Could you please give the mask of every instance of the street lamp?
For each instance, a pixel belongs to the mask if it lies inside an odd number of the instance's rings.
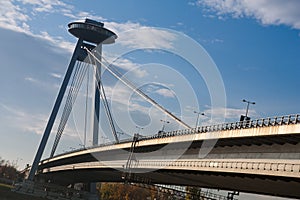
[[[163,123],[162,130],[160,131],[164,132],[165,124],[167,123],[171,123],[169,121],[165,120],[159,120]]]
[[[255,102],[248,101],[244,99],[242,101],[246,103],[247,103],[246,113],[245,118],[247,121],[248,112],[250,103],[251,104],[253,104],[254,106]]]
[[[197,114],[197,118],[195,128],[197,128],[199,119],[199,115],[204,115],[202,116],[206,115],[202,112],[203,113],[196,111],[193,112],[196,114]]]

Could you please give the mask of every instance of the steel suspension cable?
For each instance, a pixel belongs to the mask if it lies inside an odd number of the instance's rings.
[[[97,66],[96,69],[95,76],[96,80],[99,80],[99,84],[96,84],[96,86],[99,91],[100,96],[102,100],[104,108],[105,108],[105,112],[110,124],[111,129],[116,142],[119,143],[119,138],[118,140],[117,134],[114,123],[111,113],[111,111],[108,104],[107,99],[101,77],[101,72]],[[92,56],[88,55],[90,63],[92,61],[91,57]]]
[[[108,105],[108,104],[104,88],[103,89],[103,85],[104,84],[100,83],[101,84],[100,88],[101,86],[101,92],[100,94],[102,98],[103,102],[107,117],[108,117],[109,121],[113,134],[114,137],[117,143],[119,143],[119,139],[118,139],[116,131],[113,120],[110,109]]]
[[[85,48],[86,51],[91,55],[92,55],[95,60],[100,63],[105,67],[105,69],[109,71],[113,76],[119,80],[124,84],[131,89],[136,93],[153,105],[165,113],[170,117],[186,128],[191,128],[190,126],[185,123],[181,120],[166,109],[159,104],[154,100],[147,95],[139,89],[127,79],[125,79],[121,76],[117,75],[119,74],[117,73],[112,70],[111,71],[111,66],[108,65],[99,60],[89,49]]]
[[[58,130],[53,147],[51,154],[51,156],[53,156],[57,147],[59,141],[68,119],[74,103],[81,85],[83,75],[85,70],[85,66],[82,67],[81,64],[77,65],[78,69],[79,67],[79,72],[78,70],[76,74],[75,72],[73,78],[72,82],[71,87],[69,90],[68,96],[64,109],[63,113]]]
[[[61,117],[61,121],[64,121],[65,121],[67,113],[71,105],[72,99],[73,98],[72,95],[73,94],[76,87],[78,78],[77,78],[79,71],[80,68],[81,70],[81,63],[77,63],[74,74],[72,80],[71,86],[70,86],[68,94],[64,108],[63,113]],[[58,131],[59,133],[63,128],[63,124],[62,122],[59,124]]]
[[[86,94],[85,109],[85,114],[84,129],[84,148],[86,145],[86,139],[87,123],[87,115],[88,103],[89,87],[89,75],[90,71],[88,66],[87,75],[86,90]]]
[[[71,86],[70,86],[66,102],[64,107],[63,112],[58,129],[54,143],[52,149],[50,156],[51,157],[53,157],[57,147],[60,139],[64,130],[69,117],[72,110],[72,108],[74,104],[84,77],[87,70],[87,65],[85,62],[82,66],[82,63],[78,62],[73,76]]]
[[[54,143],[51,152],[50,157],[53,157],[54,154],[59,140],[60,138],[60,133],[63,128],[63,123],[64,119],[66,116],[67,111],[66,111],[69,106],[70,102],[71,94],[73,93],[75,81],[78,80],[74,77],[77,77],[78,71],[80,69],[81,63],[77,63],[75,67],[74,74],[73,72],[72,81],[69,90],[68,94],[61,118],[58,128]]]

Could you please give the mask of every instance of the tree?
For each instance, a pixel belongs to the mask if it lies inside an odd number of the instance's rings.
[[[156,196],[156,192],[152,190],[139,187],[128,184],[118,183],[102,183],[101,186],[100,190],[100,194],[101,200],[133,200],[148,199],[146,198],[153,200]],[[167,199],[165,198],[160,198],[163,199]]]
[[[20,175],[16,168],[16,166],[15,166],[8,161],[3,159],[0,156],[0,178],[3,178],[7,180],[16,181],[19,177],[20,179]]]
[[[186,198],[186,200],[199,200],[201,197],[201,188],[188,186],[186,189],[187,193]]]

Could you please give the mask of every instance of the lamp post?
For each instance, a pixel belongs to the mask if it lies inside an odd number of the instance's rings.
[[[242,101],[246,103],[247,103],[246,114],[245,115],[245,119],[247,119],[249,107],[250,104],[253,104],[254,106],[255,102],[248,101],[244,99]]]
[[[197,118],[195,128],[197,128],[199,119],[199,115],[204,115],[202,116],[206,115],[202,112],[203,113],[196,111],[193,112],[196,114],[197,114]]]
[[[165,120],[159,120],[163,123],[162,130],[160,131],[164,132],[165,124],[167,123],[171,123],[169,121]]]

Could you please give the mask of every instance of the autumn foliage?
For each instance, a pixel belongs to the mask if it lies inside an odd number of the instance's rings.
[[[16,180],[18,174],[17,171],[16,167],[14,166],[9,162],[4,160],[0,158],[0,178],[10,180]]]
[[[150,199],[148,200],[153,200],[157,199],[164,200],[170,199],[170,195],[153,190],[135,186],[129,184],[115,183],[102,183],[100,189],[99,187],[100,192],[101,200],[141,200],[141,199],[145,200]]]

